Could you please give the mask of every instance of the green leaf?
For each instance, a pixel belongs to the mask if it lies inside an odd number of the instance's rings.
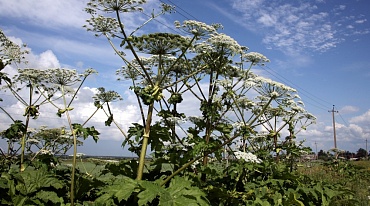
[[[112,116],[111,114],[105,122],[105,126],[111,126],[111,124],[113,121],[113,113]]]
[[[111,194],[107,193],[106,193],[102,195],[95,200],[95,203],[98,205],[106,205],[110,202],[112,202],[113,204],[111,205],[114,205],[113,197]]]
[[[41,191],[36,193],[35,198],[36,198],[40,199],[44,201],[44,203],[47,203],[49,201],[55,204],[58,203],[63,203],[63,199],[58,197],[57,193],[50,191]]]
[[[71,125],[73,126],[73,131],[76,136],[79,136],[85,138],[83,139],[87,139],[89,136],[93,137],[94,141],[97,142],[99,138],[98,134],[99,135],[100,133],[96,130],[94,126],[90,127],[82,127],[82,125],[76,123]]]
[[[159,205],[164,206],[189,206],[196,205],[198,206],[197,202],[193,200],[187,198],[183,196],[178,197],[169,195],[170,194],[166,194],[161,196]]]
[[[199,188],[191,186],[191,182],[181,177],[175,176],[172,180],[169,187],[167,189],[166,187],[166,192],[163,192],[160,197],[160,205],[176,206],[197,205],[209,205],[209,203],[204,192],[202,192]]]
[[[127,200],[131,195],[134,190],[137,186],[136,182],[127,183],[127,181],[124,186],[124,188],[123,189],[121,184],[120,187],[120,189],[116,191],[114,195],[118,200],[118,201]]]
[[[16,206],[24,206],[24,204],[28,198],[29,197],[17,196],[13,198],[12,197],[13,204]]]
[[[120,202],[123,200],[127,200],[138,186],[137,182],[134,180],[130,178],[123,176],[122,178],[116,179],[115,180],[112,185],[107,185],[109,186],[104,187],[100,193],[103,193],[103,195],[99,197],[96,201],[98,203],[102,204],[111,199],[116,199]]]
[[[165,192],[163,188],[157,184],[151,182],[145,181],[141,181],[140,184],[141,187],[143,187],[144,191],[143,191],[138,194],[139,202],[138,200],[138,205],[146,205],[146,204],[151,202],[157,197]]]
[[[23,186],[26,191],[24,192],[27,194],[38,191],[42,188],[47,188],[51,187],[56,189],[60,189],[63,188],[63,183],[59,179],[54,176],[50,175],[47,171],[43,170],[31,170],[29,171],[23,172],[22,175],[24,179],[24,185],[20,185],[20,184],[17,185],[17,189],[22,189]]]
[[[163,144],[164,141],[169,141],[170,139],[169,127],[164,127],[159,124],[161,123],[157,123],[153,125],[152,124],[149,139],[149,143],[151,146],[151,150],[156,151],[160,151],[164,145]]]
[[[129,137],[140,137],[138,138],[142,137],[142,136],[144,132],[144,127],[141,125],[137,123],[133,123],[133,126],[129,127],[128,134]]]

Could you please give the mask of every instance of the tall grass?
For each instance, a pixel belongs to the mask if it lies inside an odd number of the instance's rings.
[[[353,192],[354,198],[359,201],[359,205],[367,206],[370,205],[370,161],[339,161],[337,162],[310,162],[306,163],[298,170],[301,174],[306,175],[310,177],[315,180],[324,181],[335,184],[340,184],[346,187]],[[348,205],[344,203],[340,205]]]

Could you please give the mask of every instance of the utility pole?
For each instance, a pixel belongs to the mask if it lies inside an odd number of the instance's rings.
[[[335,105],[333,105],[333,109],[331,111],[327,111],[332,113],[333,124],[334,138],[334,148],[336,149],[337,148],[336,137],[336,133],[335,122],[335,118],[334,113],[338,113],[338,111],[335,111],[334,108]]]
[[[367,138],[366,140],[366,161],[368,158],[368,151],[367,142]]]
[[[317,146],[317,142],[315,140],[316,152],[316,159],[318,159]]]

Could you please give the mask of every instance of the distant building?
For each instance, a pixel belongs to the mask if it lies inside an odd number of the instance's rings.
[[[301,161],[307,161],[316,160],[316,155],[314,154],[304,154],[306,155],[301,155]]]

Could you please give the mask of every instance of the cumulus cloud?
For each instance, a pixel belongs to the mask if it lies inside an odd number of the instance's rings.
[[[363,124],[370,124],[370,110],[369,110],[363,114],[359,116],[354,117],[349,120],[350,123]]]
[[[0,17],[16,19],[21,19],[22,23],[34,26],[47,28],[51,30],[60,30],[68,28],[83,30],[82,26],[86,24],[87,19],[92,17],[84,11],[89,0],[81,0],[77,1],[73,0],[40,0],[36,1],[20,0],[15,1],[4,1],[0,2]],[[160,4],[158,0],[152,0],[143,5],[144,11],[143,15],[136,15],[132,13],[125,13],[123,22],[125,26],[125,28],[131,31],[137,28],[140,24],[145,22],[148,18],[148,16],[155,8],[158,12],[158,5]],[[157,26],[163,29],[163,25],[158,23]],[[158,19],[162,22],[166,20],[161,17]],[[145,16],[144,13],[150,13]]]
[[[25,20],[27,24],[33,24],[38,26],[47,27],[54,27],[58,28],[62,26],[63,27],[80,27],[85,23],[85,19],[89,18],[89,15],[82,10],[86,4],[86,0],[79,1],[69,0],[57,0],[53,1],[43,0],[35,1],[19,0],[17,1],[2,1],[0,4],[0,16],[15,18],[20,18]]]
[[[83,87],[78,94],[76,99],[71,106],[73,109],[70,113],[72,123],[77,123],[82,124],[89,119],[96,109],[94,105],[92,97],[96,92],[96,88]],[[30,120],[30,127],[37,128],[41,126],[46,126],[50,128],[56,128],[63,127],[69,128],[67,119],[65,113],[61,118],[56,115],[58,109],[50,104],[45,104],[40,106],[39,112],[41,113],[37,120]],[[139,111],[136,105],[128,104],[125,102],[116,102],[110,104],[111,111],[114,115],[114,119],[123,130],[127,131],[131,124],[139,121]],[[93,126],[101,133],[100,138],[103,140],[114,140],[121,141],[125,138],[120,132],[118,128],[113,124],[109,127],[105,126],[105,122],[108,118],[104,111],[100,109],[87,123],[86,126]],[[10,105],[8,100],[12,97],[8,94],[4,101],[8,106],[1,105],[5,110],[11,114],[14,119],[19,120],[25,120],[24,114],[25,106],[18,101],[14,102]],[[0,131],[5,129],[13,122],[4,113],[0,113],[0,117],[2,124],[0,124]],[[56,101],[55,104],[62,108],[64,107],[61,101]]]
[[[96,95],[97,89],[93,87],[82,87],[71,107],[75,109],[69,112],[73,123],[83,124],[93,113],[96,109],[92,96]],[[114,119],[123,130],[126,132],[133,122],[138,122],[140,117],[138,107],[134,105],[133,94],[125,96],[126,101],[110,103],[111,109],[114,114]],[[39,110],[40,116],[35,120],[30,120],[30,127],[37,128],[41,126],[48,126],[49,128],[64,127],[68,128],[68,122],[64,114],[61,118],[56,115],[58,109],[49,103],[41,105]],[[27,65],[19,64],[20,68],[26,67],[42,69],[60,67],[60,63],[57,57],[52,50],[48,50],[38,53],[33,52],[31,48],[29,48],[30,53],[26,57],[28,61]],[[108,118],[103,110],[99,110],[89,121],[87,126],[95,126],[100,133],[101,133],[100,138],[104,140],[117,140],[122,141],[124,137],[113,123],[111,127],[106,127],[104,123]],[[7,91],[1,90],[0,95],[3,100],[0,104],[0,106],[4,109],[16,120],[21,120],[24,122],[25,118],[23,115],[26,107]],[[0,131],[8,128],[12,121],[4,112],[0,112]],[[6,73],[11,77],[18,73],[14,65],[8,65],[2,72]],[[19,91],[19,95],[27,102],[29,101],[29,91],[26,89]],[[61,100],[53,102],[61,108],[63,108],[63,104]],[[19,43],[21,44],[23,40],[14,38]],[[126,94],[131,93],[128,90]]]
[[[339,108],[340,113],[344,114],[353,113],[359,111],[359,108],[358,107],[347,105],[349,106],[345,106],[340,109]]]

